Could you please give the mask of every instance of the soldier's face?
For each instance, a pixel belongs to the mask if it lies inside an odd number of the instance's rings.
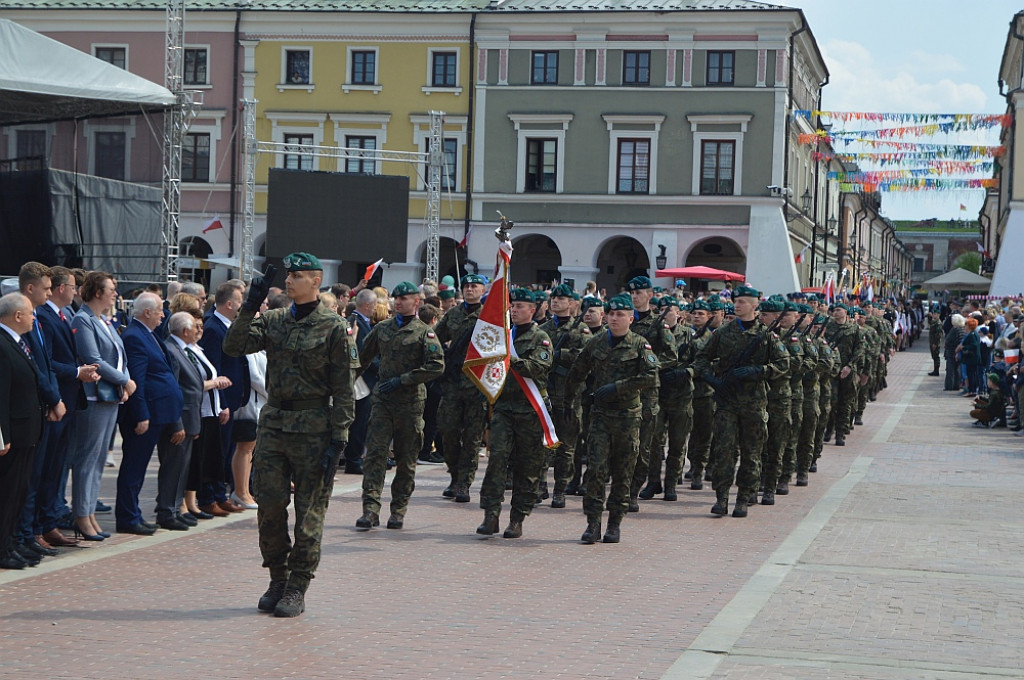
[[[475,283],[468,283],[462,287],[463,298],[467,304],[475,304],[479,303],[485,290],[485,286],[483,284]]]
[[[408,316],[415,314],[420,302],[420,298],[418,293],[399,296],[394,298],[394,308],[396,313]]]
[[[530,322],[533,318],[537,306],[533,303],[525,301],[515,301],[511,303],[510,312],[512,323],[516,325],[524,324]]]
[[[678,323],[679,319],[679,312],[678,308],[674,306],[669,306],[664,319],[665,323],[670,327],[674,327]]]
[[[839,308],[838,307],[832,311],[832,317],[837,323],[841,324],[846,322],[847,318],[847,313],[845,309]]]
[[[630,295],[635,308],[640,311],[646,311],[649,307],[650,300],[653,296],[653,289],[643,289],[630,291]]]
[[[691,313],[692,322],[698,327],[702,327],[705,326],[710,318],[710,313],[705,310],[696,310]]]
[[[607,314],[607,321],[609,329],[614,337],[619,337],[624,336],[628,331],[631,324],[634,318],[632,310],[624,310],[618,309],[616,310],[610,310]]]
[[[586,324],[590,327],[597,327],[603,323],[604,313],[603,308],[599,306],[593,306],[595,307],[590,307],[585,311],[583,319]]]
[[[797,317],[797,313],[789,311],[791,312],[783,312],[781,317],[780,326],[783,328],[788,329],[793,327],[796,321]]]
[[[553,314],[557,316],[563,317],[568,315],[571,299],[563,296],[553,296],[550,300],[550,308]]]
[[[288,273],[286,281],[286,294],[293,301],[299,304],[307,303],[317,299],[319,295],[319,288],[322,278],[321,272],[307,271],[292,271]]]
[[[733,303],[735,308],[736,316],[745,321],[753,319],[758,302],[756,298],[744,296],[734,298]]]
[[[446,311],[450,309],[455,306],[457,302],[455,298],[448,298],[450,299],[445,299],[441,301],[441,310]]]

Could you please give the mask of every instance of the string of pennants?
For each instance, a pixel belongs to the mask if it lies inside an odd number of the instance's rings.
[[[854,124],[854,129],[819,129],[814,132],[798,135],[798,143],[820,147],[811,154],[814,160],[837,160],[847,163],[864,163],[875,167],[896,166],[900,169],[829,172],[828,178],[839,182],[841,191],[900,191],[977,189],[997,186],[998,180],[991,179],[996,164],[992,160],[1006,154],[1005,146],[987,145],[922,143],[903,139],[1007,127],[1012,123],[1011,115],[985,114],[886,113],[810,110],[796,110],[793,115],[810,120],[819,117],[838,123]],[[839,144],[846,148],[855,143],[859,148],[838,151],[833,148]],[[878,129],[862,129],[864,124],[879,124]]]

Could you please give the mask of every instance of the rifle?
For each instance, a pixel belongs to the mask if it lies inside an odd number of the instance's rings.
[[[582,316],[577,316],[566,328],[564,333],[558,339],[553,348],[553,359],[557,356],[565,342],[582,321]],[[553,365],[548,380],[549,387],[550,387],[552,375],[559,375],[563,376],[568,374],[568,369],[563,366]]]
[[[762,332],[752,339],[737,356],[730,369],[720,379],[707,371],[700,377],[711,386],[715,392],[714,396],[716,400],[720,404],[735,396],[736,387],[740,384],[734,373],[737,369],[745,367],[746,363],[759,348],[765,339],[778,328],[781,318],[781,314]]]

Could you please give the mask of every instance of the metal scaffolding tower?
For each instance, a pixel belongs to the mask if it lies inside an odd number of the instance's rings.
[[[242,100],[244,123],[245,176],[243,233],[240,260],[241,277],[248,278],[255,272],[254,259],[255,195],[256,191],[256,167],[259,153],[284,154],[293,156],[335,159],[340,163],[344,159],[402,162],[427,166],[427,253],[426,276],[437,281],[439,269],[439,251],[441,175],[444,161],[442,139],[444,112],[430,111],[429,153],[412,152],[258,141],[255,134],[256,100]]]

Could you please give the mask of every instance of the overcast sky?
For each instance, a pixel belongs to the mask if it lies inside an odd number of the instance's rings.
[[[850,4],[832,0],[781,0],[779,4],[803,9],[830,71],[830,83],[824,88],[823,105],[824,110],[932,113],[1005,113],[1006,107],[998,86],[999,66],[1012,16],[1024,8],[1024,0],[859,0]],[[883,213],[894,219],[976,217],[984,196],[983,190],[970,191],[885,193],[882,202]],[[998,143],[997,132],[985,139],[965,134],[951,138],[926,138],[918,141],[944,143]],[[959,211],[959,204],[967,205],[967,213]]]

